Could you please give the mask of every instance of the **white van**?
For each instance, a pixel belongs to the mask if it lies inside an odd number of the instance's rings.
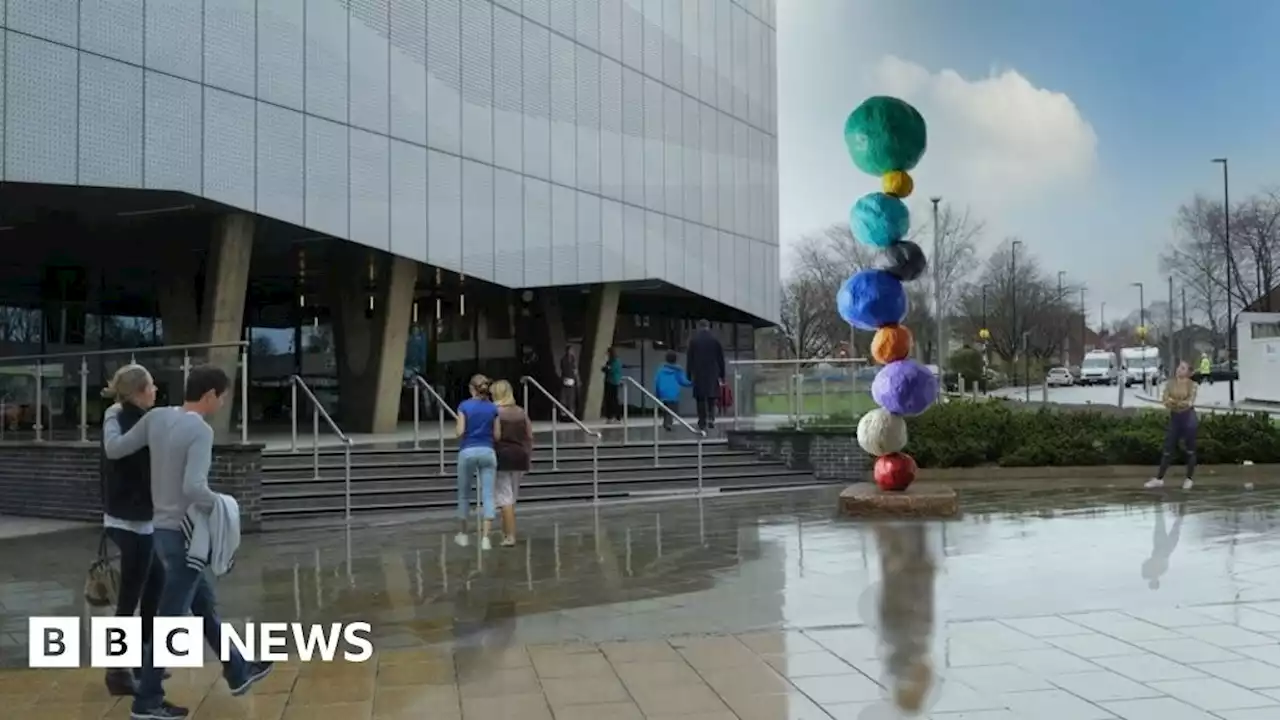
[[[1112,385],[1117,381],[1119,365],[1115,353],[1107,351],[1090,351],[1085,356],[1081,366],[1079,381],[1081,385],[1093,385],[1097,384]]]

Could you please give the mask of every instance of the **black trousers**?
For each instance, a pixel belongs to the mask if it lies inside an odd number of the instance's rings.
[[[606,420],[622,420],[622,412],[620,398],[620,385],[606,382],[604,387],[603,408],[603,415]]]
[[[106,533],[121,552],[121,583],[115,616],[132,617],[140,608],[143,638],[145,644],[151,643],[152,623],[156,613],[164,580],[163,565],[156,559],[152,534],[140,534],[117,528],[107,528]]]
[[[717,400],[711,397],[697,397],[696,400],[698,420],[698,425],[700,429],[705,429],[710,426],[714,426],[715,420]]]

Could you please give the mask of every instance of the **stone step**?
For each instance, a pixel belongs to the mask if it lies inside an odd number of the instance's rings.
[[[363,513],[371,511],[404,511],[437,508],[451,508],[456,506],[456,489],[450,485],[427,486],[417,483],[412,487],[365,492],[352,488],[352,509]],[[271,494],[262,497],[262,513],[264,521],[274,518],[343,513],[345,498],[340,486],[337,491],[327,490],[320,494],[292,496]],[[770,468],[767,472],[726,476],[704,476],[703,489],[713,492],[731,492],[827,484],[817,481],[808,473]],[[634,496],[693,493],[697,488],[696,474],[644,480],[625,478],[600,483],[599,498],[604,499],[623,499]],[[593,499],[593,488],[589,482],[531,482],[520,485],[519,502],[583,501]]]
[[[375,475],[365,475],[352,478],[352,493],[373,493],[427,488],[452,492],[456,489],[456,476],[451,474],[441,475],[418,468],[408,467],[397,473],[383,471]],[[263,498],[299,497],[335,493],[340,495],[344,493],[345,477],[338,475],[316,479],[309,476],[263,483]],[[608,469],[601,467],[599,474],[599,482],[646,482],[681,477],[697,478],[697,466],[687,465],[678,467],[629,466]],[[594,479],[590,467],[578,470],[542,471],[528,473],[520,487],[585,484],[590,485]],[[727,478],[765,476],[789,471],[783,466],[753,462],[724,466],[704,466],[703,478]]]
[[[456,459],[444,462],[442,473],[439,462],[413,462],[357,463],[352,461],[352,478],[428,477],[451,476],[457,471]],[[656,468],[697,468],[697,455],[675,457],[661,456],[656,467],[652,455],[615,458],[601,458],[599,463],[600,473],[626,472]],[[263,485],[308,481],[316,478],[317,470],[311,463],[285,465],[263,464]],[[581,472],[590,472],[593,463],[590,458],[562,458],[554,465],[550,457],[535,458],[530,475]],[[755,467],[762,463],[752,453],[703,455],[703,467]],[[319,466],[318,474],[321,479],[343,480],[345,475],[345,465],[324,462]]]

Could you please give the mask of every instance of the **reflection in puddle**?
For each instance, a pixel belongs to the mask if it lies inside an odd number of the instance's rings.
[[[882,572],[878,609],[879,631],[893,704],[898,710],[911,714],[920,713],[933,685],[933,664],[930,656],[935,620],[935,587],[936,564],[929,541],[927,527],[922,524],[903,525],[886,523],[875,528]]]

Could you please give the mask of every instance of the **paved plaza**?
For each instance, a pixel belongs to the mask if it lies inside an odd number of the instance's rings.
[[[278,533],[247,537],[233,572],[218,583],[222,610],[227,620],[326,622],[368,620],[374,627],[375,660],[361,664],[285,663],[245,698],[231,698],[213,662],[201,670],[176,670],[168,686],[172,701],[192,707],[196,719],[687,720],[870,720],[917,716],[937,720],[1247,720],[1280,718],[1280,556],[1276,531],[1280,492],[1225,486],[1163,496],[1128,490],[1028,491],[974,490],[963,493],[966,518],[948,523],[880,526],[835,518],[836,489],[571,508],[532,508],[522,516],[520,546],[483,553],[453,545],[453,522],[438,516],[337,530]],[[128,703],[107,697],[100,670],[27,670],[26,621],[30,615],[83,614],[82,581],[96,543],[92,528],[0,539],[0,718],[128,718]],[[913,716],[895,710],[895,699],[922,708]]]

